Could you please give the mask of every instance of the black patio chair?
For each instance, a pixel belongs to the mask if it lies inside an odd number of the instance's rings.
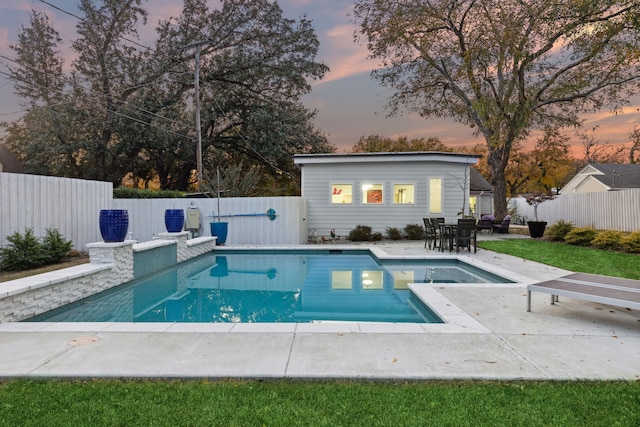
[[[430,218],[423,218],[423,220],[425,231],[425,248],[429,247],[431,250],[433,244],[433,249],[435,249],[437,244],[438,235],[437,230],[433,225]]]
[[[470,253],[471,249],[471,246],[473,243],[474,253],[478,252],[477,251],[477,225],[475,219],[459,219],[457,225],[455,232],[455,236],[453,240],[454,244],[456,248],[456,252],[459,253],[460,247],[466,247]]]

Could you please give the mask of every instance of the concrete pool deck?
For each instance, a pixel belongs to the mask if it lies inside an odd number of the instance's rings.
[[[0,378],[35,377],[58,378],[340,378],[363,379],[488,379],[515,380],[640,379],[640,312],[564,298],[552,306],[548,295],[533,293],[532,312],[526,312],[526,283],[552,279],[564,275],[567,271],[479,249],[477,254],[461,255],[513,273],[523,278],[523,283],[485,286],[471,285],[424,285],[439,310],[444,310],[449,324],[386,324],[364,323],[267,324],[87,323],[0,323]],[[424,250],[422,241],[374,244],[378,249],[395,256],[437,255],[435,251]],[[516,238],[523,236],[482,234],[481,239]]]

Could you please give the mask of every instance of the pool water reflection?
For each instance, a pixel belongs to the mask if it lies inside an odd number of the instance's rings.
[[[415,300],[408,288],[409,283],[465,282],[470,283],[491,281],[496,279],[455,260],[427,260],[378,263],[367,251],[338,253],[322,252],[277,252],[259,251],[250,253],[225,251],[223,255],[209,254],[157,273],[39,316],[29,321],[76,322],[279,322],[364,321],[429,323],[440,323],[440,319],[420,302]]]

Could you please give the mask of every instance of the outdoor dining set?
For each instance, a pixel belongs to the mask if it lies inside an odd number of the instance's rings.
[[[436,249],[442,252],[446,250],[451,251],[455,248],[456,252],[459,252],[461,247],[466,248],[469,253],[473,244],[474,254],[477,250],[477,224],[475,218],[470,218],[458,219],[457,222],[446,222],[444,218],[437,218],[423,218],[424,225],[426,233],[425,236],[425,248]]]

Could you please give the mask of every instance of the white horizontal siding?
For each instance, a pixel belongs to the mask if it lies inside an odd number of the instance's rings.
[[[311,235],[328,235],[331,229],[335,229],[338,236],[345,236],[358,225],[371,226],[374,232],[384,233],[388,227],[404,228],[407,224],[422,224],[422,217],[439,216],[452,220],[457,218],[465,198],[465,183],[468,191],[468,185],[463,178],[468,166],[463,164],[434,162],[397,162],[346,164],[305,164],[302,168],[302,195],[308,202],[308,225]],[[443,213],[436,214],[428,212],[428,187],[430,178],[441,178],[443,183]],[[393,204],[393,184],[415,184],[415,204],[409,205]],[[361,189],[362,184],[382,184],[384,203],[380,205],[363,204]],[[353,204],[331,204],[332,184],[353,184]]]

